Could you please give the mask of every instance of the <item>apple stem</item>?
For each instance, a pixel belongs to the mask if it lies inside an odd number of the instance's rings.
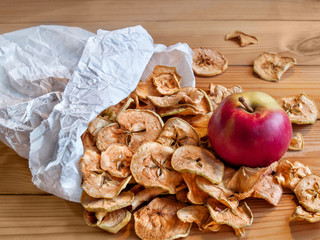
[[[248,105],[248,104],[243,97],[239,97],[238,99],[242,104],[245,108],[245,110],[246,110],[251,113],[255,112],[254,111],[251,106]]]

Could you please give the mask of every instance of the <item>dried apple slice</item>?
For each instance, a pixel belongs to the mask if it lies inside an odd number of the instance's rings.
[[[153,72],[151,75],[153,83],[156,89],[160,94],[165,95],[171,95],[179,91],[180,87],[179,83],[182,77],[178,75],[175,67],[169,67],[160,65],[156,65]]]
[[[226,188],[222,182],[218,184],[214,184],[208,180],[200,176],[197,176],[196,181],[195,179],[196,184],[201,190],[217,200],[228,207],[232,209],[236,209],[239,205],[239,201],[234,197],[232,197],[233,193],[232,191]]]
[[[235,38],[238,38],[240,41],[240,46],[243,47],[244,47],[250,44],[254,44],[258,43],[258,39],[254,36],[247,34],[241,31],[235,31],[234,33],[230,33],[226,35],[225,39],[228,40]]]
[[[302,178],[296,186],[294,190],[294,192],[300,204],[307,210],[311,212],[320,212],[320,177],[312,174],[313,175],[304,176],[306,177]]]
[[[122,179],[116,178],[111,176],[105,172],[101,173],[97,173],[93,172],[91,174],[84,179],[83,180],[82,187],[85,192],[90,196],[94,198],[106,198],[108,199],[116,197],[127,185],[130,180],[132,176],[126,177],[128,178]]]
[[[243,92],[242,88],[241,87],[237,85],[233,86],[229,89],[221,85],[216,85],[212,83],[210,83],[209,88],[209,92],[208,97],[214,110],[216,109],[223,99],[232,94],[237,93]]]
[[[162,189],[164,188],[150,187],[152,188],[146,188],[143,190],[137,193],[134,197],[134,199],[132,203],[132,211],[133,211],[138,208],[141,204],[147,201],[149,201],[155,197],[161,194],[167,193],[167,190]]]
[[[188,236],[192,224],[182,222],[177,216],[177,211],[182,208],[186,206],[185,204],[172,199],[166,198],[155,198],[146,206],[142,208],[135,212],[133,216],[135,221],[134,225],[136,234],[142,239],[154,239],[161,240],[170,239],[175,239]]]
[[[129,109],[119,114],[117,120],[120,125],[126,130],[126,142],[129,148],[131,148],[135,152],[141,144],[148,141],[152,141],[157,139],[162,129],[163,123],[162,119],[159,115],[152,111],[146,110],[137,110]]]
[[[97,116],[95,119],[90,122],[88,126],[88,130],[93,137],[95,138],[100,130],[102,129],[111,123],[111,121],[109,121],[104,118],[100,116]]]
[[[82,178],[86,178],[89,177],[92,172],[102,172],[100,168],[100,154],[92,150],[87,150],[79,161],[80,172],[82,173]]]
[[[297,161],[293,162],[293,163],[287,160],[288,159],[284,159],[279,162],[278,168],[277,166],[275,177],[280,184],[284,187],[289,189],[293,191],[301,179],[308,175],[312,174],[310,168],[301,163]]]
[[[106,117],[112,122],[114,122],[117,118],[118,114],[126,110],[134,101],[134,99],[129,96],[130,97],[128,97],[124,99],[120,102],[119,103],[109,107],[102,112],[101,115],[101,116]]]
[[[226,70],[228,66],[228,62],[226,58],[223,55],[223,54],[208,48],[200,47],[198,48],[194,48],[193,51],[194,52],[193,59],[193,69],[194,73],[200,76],[214,76],[222,73]]]
[[[111,212],[131,205],[133,201],[134,195],[132,192],[122,192],[117,196],[111,199],[99,198],[99,199],[91,197],[87,193],[83,191],[80,201],[82,205],[87,211],[94,212],[98,212],[102,211],[107,212]]]
[[[126,145],[116,144],[111,144],[106,150],[101,153],[101,157],[100,162],[101,169],[107,172],[111,175],[115,177],[124,178],[128,177],[131,174],[130,169],[130,164],[133,153]]]
[[[281,107],[285,110],[288,115],[291,122],[297,124],[314,124],[316,121],[318,117],[319,112],[317,107],[314,101],[309,97],[305,94],[300,94],[300,95],[289,97],[280,98],[278,101]]]
[[[137,86],[135,90],[135,92],[141,99],[145,99],[149,96],[161,96],[161,95],[156,89],[153,83],[152,78],[148,78],[145,82],[140,81]]]
[[[190,205],[192,206],[185,207],[178,210],[177,213],[178,218],[183,222],[188,223],[196,223],[198,226],[200,231],[209,230],[213,231],[217,231],[219,230],[221,225],[220,224],[216,224],[212,219],[210,215],[210,213],[207,207],[200,205]]]
[[[307,221],[311,223],[320,222],[320,212],[315,212],[317,213],[307,211],[300,206],[297,206],[291,216],[289,221]]]
[[[176,171],[181,172],[187,172],[202,176],[206,178],[213,183],[217,183],[221,182],[223,176],[224,166],[222,162],[215,158],[215,156],[209,151],[203,148],[196,146],[188,145],[180,147],[174,151],[171,162],[172,166]]]
[[[122,209],[117,210],[110,212],[100,212],[96,213],[96,216],[98,220],[97,225],[100,228],[111,233],[116,233],[118,232],[124,227],[128,224],[131,219],[131,215],[132,216],[130,212],[124,208]]]
[[[133,176],[135,178],[136,182],[146,187],[158,187],[162,188],[166,190],[171,194],[176,194],[176,187],[182,182],[182,178],[181,174],[175,171],[171,166],[171,157],[174,150],[170,147],[162,145],[156,142],[147,142],[140,146],[133,156],[131,162],[130,168]]]
[[[182,173],[182,176],[184,180],[187,185],[189,192],[187,193],[187,197],[190,202],[194,204],[204,204],[209,197],[209,195],[201,190],[197,185],[196,182],[197,175],[189,173],[185,172],[187,173]]]
[[[97,135],[97,139],[96,144],[99,150],[102,151],[106,150],[111,144],[117,143],[121,144],[126,145],[126,135],[124,129],[120,128],[118,124],[116,123],[112,123],[101,129]]]
[[[198,134],[189,123],[180,118],[174,117],[175,118],[170,118],[164,125],[160,134],[156,141],[164,145],[172,147],[174,149],[184,145],[199,145],[199,138]]]
[[[84,210],[83,215],[85,221],[87,225],[93,227],[97,226],[97,219],[95,215],[95,212],[90,212],[86,210]]]
[[[183,119],[191,125],[197,132],[199,136],[199,138],[202,138],[208,135],[208,125],[212,112],[205,114],[200,114],[193,116],[181,116],[182,120]]]
[[[247,226],[251,225],[253,220],[253,215],[250,208],[248,206],[245,202],[236,209],[230,209],[223,205],[213,198],[210,198],[207,203],[207,206],[209,210],[211,216],[214,221],[218,224],[226,224],[234,228],[238,229]]]
[[[288,149],[294,151],[299,151],[303,149],[304,141],[303,137],[301,133],[296,133],[296,136],[293,136],[292,138],[289,146]]]
[[[96,153],[100,153],[100,150],[96,147],[94,138],[93,137],[88,131],[86,131],[82,134],[81,139],[83,146],[84,152],[86,152],[86,150],[92,150],[96,152]]]
[[[282,75],[292,66],[296,64],[296,60],[294,58],[290,57],[280,57],[277,53],[269,52],[264,52],[255,59],[254,62],[253,67],[253,71],[258,74],[261,79],[268,81],[280,81]]]

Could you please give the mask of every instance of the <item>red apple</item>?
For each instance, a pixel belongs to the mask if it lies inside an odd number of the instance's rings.
[[[211,145],[220,158],[226,162],[234,166],[263,167],[267,166],[281,158],[287,150],[291,140],[292,134],[292,126],[287,115],[274,98],[263,92],[254,91],[252,92],[244,92],[231,95],[225,98],[219,105],[210,119],[208,126],[208,134]]]

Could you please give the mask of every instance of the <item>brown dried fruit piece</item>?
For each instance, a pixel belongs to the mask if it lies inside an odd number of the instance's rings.
[[[300,181],[297,185],[294,190],[294,192],[300,204],[307,210],[311,212],[320,212],[320,177],[315,175],[308,175],[300,180]]]
[[[165,95],[170,95],[175,93],[179,91],[180,87],[179,83],[182,77],[178,75],[175,67],[169,67],[161,65],[157,65],[152,73],[149,78],[151,78],[156,89],[160,94]]]
[[[161,96],[161,95],[155,88],[153,83],[152,78],[148,78],[145,82],[140,81],[137,86],[135,90],[135,92],[138,96],[141,99],[145,99],[149,96]]]
[[[131,162],[130,168],[136,182],[146,187],[159,187],[169,191],[170,195],[176,193],[176,187],[182,182],[182,178],[181,174],[175,171],[171,166],[171,157],[174,150],[170,147],[162,145],[156,142],[147,142],[140,146],[133,156]]]
[[[155,198],[146,206],[140,209],[134,213],[135,227],[135,231],[138,236],[142,239],[157,240],[169,240],[188,236],[192,224],[182,222],[177,216],[177,211],[182,208],[186,206],[186,205],[175,200],[167,198]]]
[[[207,203],[207,206],[209,210],[211,216],[214,221],[219,224],[226,224],[230,226],[235,229],[240,229],[244,227],[252,224],[253,219],[253,215],[250,208],[248,206],[245,202],[236,209],[230,209],[223,205],[213,198],[210,198]],[[243,233],[244,229],[241,230],[242,234],[240,235],[244,235]],[[237,230],[236,233],[240,230]]]
[[[161,131],[163,126],[163,122],[160,116],[153,111],[145,110],[137,110],[129,109],[119,114],[117,120],[121,127],[125,129],[126,137],[126,142],[127,146],[135,152],[142,143],[149,141],[153,141],[157,139]]]
[[[308,175],[312,174],[310,168],[301,163],[297,161],[293,162],[293,163],[287,160],[288,159],[284,159],[279,162],[276,172],[275,177],[280,184],[284,187],[289,189],[293,191],[301,179]]]
[[[320,212],[317,212],[315,213],[307,211],[300,206],[297,206],[292,214],[290,218],[290,221],[307,221],[311,223],[320,222]]]
[[[259,75],[261,79],[268,81],[279,81],[281,77],[287,70],[287,69],[296,64],[296,60],[294,58],[290,57],[280,57],[277,53],[269,52],[264,52],[255,59],[253,66],[253,71]]]
[[[223,99],[232,94],[237,93],[243,92],[242,88],[240,86],[236,85],[228,89],[225,87],[221,85],[216,85],[212,83],[210,83],[209,88],[209,92],[208,96],[211,102],[214,111],[216,109]]]
[[[202,176],[206,178],[213,183],[217,183],[221,182],[223,175],[224,170],[224,166],[222,162],[215,158],[215,156],[209,151],[203,148],[196,146],[188,145],[180,147],[174,151],[171,162],[172,166],[176,171],[181,172],[186,172]]]
[[[208,134],[208,125],[212,112],[210,112],[206,114],[200,114],[193,116],[181,116],[181,118],[185,120],[187,122],[196,130],[198,134],[200,139],[207,136]]]
[[[239,31],[235,31],[234,33],[230,33],[226,35],[225,39],[228,40],[235,38],[238,38],[240,41],[240,46],[243,47],[244,47],[250,44],[254,44],[258,43],[258,39],[255,36],[249,35],[243,32]]]
[[[116,123],[112,123],[101,129],[97,135],[97,139],[96,144],[100,151],[104,151],[105,150],[111,145],[115,143],[126,145],[126,135],[124,130],[120,128],[120,126]]]
[[[134,199],[132,203],[132,209],[133,211],[136,209],[143,203],[151,200],[155,197],[161,194],[167,193],[167,190],[166,190],[162,188],[154,187],[150,187],[152,188],[146,188],[136,194],[135,193]]]
[[[228,66],[228,62],[226,58],[223,55],[223,54],[208,48],[200,47],[198,48],[194,48],[193,51],[194,52],[193,59],[193,69],[194,73],[200,76],[214,76],[222,73],[226,70]]]
[[[90,197],[87,193],[83,191],[80,201],[82,205],[87,211],[96,212],[102,211],[107,212],[109,212],[117,210],[128,206],[132,203],[134,196],[134,194],[130,192],[123,192],[121,193],[117,196],[111,199],[97,198]]]
[[[210,215],[210,213],[207,207],[200,205],[190,205],[192,206],[185,207],[178,210],[177,215],[180,220],[184,222],[191,223],[195,222],[198,226],[200,231],[210,230],[215,232],[219,230],[221,225],[220,224],[216,224],[212,219]]]
[[[107,120],[104,118],[100,116],[97,116],[96,118],[89,123],[88,128],[88,132],[95,138],[100,130],[102,129],[111,123],[111,121]]]
[[[131,219],[131,214],[127,209],[123,208],[123,209],[116,210],[111,212],[97,212],[96,214],[97,222],[97,226],[102,229],[111,233],[116,233],[118,232],[124,227],[128,224]]]
[[[180,118],[174,117],[175,118],[170,118],[164,125],[160,134],[156,141],[164,145],[172,147],[174,149],[184,145],[199,145],[199,137],[197,132],[187,122]]]
[[[204,204],[209,197],[209,195],[201,190],[197,185],[196,182],[197,175],[189,173],[185,172],[187,173],[182,173],[182,176],[184,180],[187,185],[189,192],[187,193],[187,197],[190,202],[194,204]]]
[[[288,149],[294,151],[299,151],[303,149],[304,141],[303,137],[301,133],[297,133],[295,137],[294,135],[292,138],[289,146]]]
[[[97,213],[93,212],[90,212],[86,210],[84,210],[83,215],[85,221],[87,225],[93,227],[97,226],[97,219],[95,215]]]
[[[214,184],[212,183],[208,180],[200,176],[197,176],[196,180],[196,184],[201,190],[217,200],[229,208],[234,209],[238,208],[239,202],[235,197],[232,197],[233,193],[232,191],[226,188],[222,182],[218,184]]]
[[[88,131],[86,131],[82,134],[81,138],[83,146],[84,152],[84,153],[88,150],[92,150],[96,152],[96,153],[100,153],[100,150],[96,147],[94,138],[93,137]]]
[[[318,115],[319,112],[317,107],[315,103],[311,98],[304,94],[300,94],[296,96],[280,98],[278,101],[281,107],[285,110],[288,115],[291,122],[297,124],[313,124],[316,122]]]
[[[133,153],[126,145],[116,144],[111,144],[106,150],[101,153],[101,157],[100,162],[101,169],[107,172],[111,175],[115,177],[124,178],[128,177],[131,174],[130,169],[130,164]]]

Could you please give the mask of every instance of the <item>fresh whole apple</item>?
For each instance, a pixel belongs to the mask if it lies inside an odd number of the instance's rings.
[[[274,98],[265,93],[256,91],[244,92],[230,95],[223,100],[215,111],[210,119],[208,126],[208,134],[211,145],[214,150],[221,159],[233,166],[264,167],[269,165],[274,162],[279,160],[286,152],[290,143],[292,135],[292,127],[289,119],[287,115]]]

